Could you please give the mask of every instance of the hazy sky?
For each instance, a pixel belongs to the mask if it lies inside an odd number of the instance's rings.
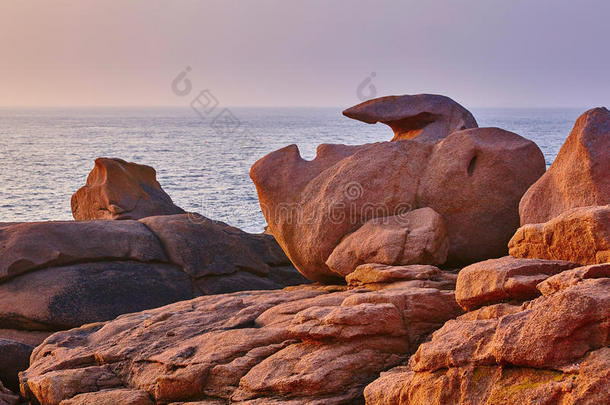
[[[0,0],[0,106],[128,105],[186,105],[190,101],[171,92],[171,80],[188,65],[192,68],[189,76],[195,92],[207,88],[226,106],[349,106],[359,102],[355,89],[373,72],[377,95],[428,93],[446,94],[469,107],[498,106],[564,106],[585,107],[610,105],[610,4],[609,0],[501,1],[427,1],[192,1],[18,1]]]

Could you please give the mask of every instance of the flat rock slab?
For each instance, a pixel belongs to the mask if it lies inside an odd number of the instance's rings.
[[[190,299],[201,294],[195,291],[189,277],[176,266],[168,264],[148,264],[128,261],[124,262],[97,262],[50,268],[28,273],[16,278],[0,284],[0,325],[7,328],[27,330],[43,330],[54,331],[72,328],[88,323],[111,319],[121,314],[157,307],[181,300]]]
[[[382,371],[401,363],[430,332],[461,312],[454,299],[452,291],[433,288],[406,287],[399,282],[376,290],[364,288],[350,289],[344,286],[299,286],[277,291],[253,291],[202,297],[151,310],[122,316],[113,321],[88,325],[53,335],[34,351],[30,368],[20,375],[24,395],[43,404],[74,403],[105,398],[116,398],[126,392],[130,398],[140,398],[145,391],[153,403],[203,401],[257,404],[289,403],[336,404],[362,401],[362,389]]]
[[[143,262],[160,261],[168,261],[156,236],[144,225],[136,221],[51,221],[47,222],[17,223],[0,228],[0,281],[40,268],[62,265],[86,261],[107,260],[131,260]]]
[[[490,305],[506,301],[525,301],[541,295],[536,285],[549,277],[562,271],[581,266],[576,263],[558,260],[524,259],[507,256],[499,259],[492,259],[470,265],[462,269],[458,275],[456,287],[456,300],[465,310],[472,310],[485,305]]]

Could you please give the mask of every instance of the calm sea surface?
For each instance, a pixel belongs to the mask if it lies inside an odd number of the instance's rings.
[[[369,125],[343,117],[338,108],[234,108],[230,110],[239,123],[239,129],[233,130],[233,120],[214,127],[206,116],[201,117],[189,107],[179,108],[0,109],[0,222],[71,219],[70,197],[84,183],[96,157],[116,157],[153,166],[157,171],[158,180],[177,205],[252,232],[262,231],[265,222],[259,208],[255,189],[248,175],[250,166],[265,154],[292,143],[298,144],[304,159],[314,158],[316,146],[321,143],[361,144],[392,139],[392,131],[384,125]],[[471,109],[480,126],[497,126],[517,133],[536,142],[544,153],[547,165],[551,163],[577,118],[586,109]]]

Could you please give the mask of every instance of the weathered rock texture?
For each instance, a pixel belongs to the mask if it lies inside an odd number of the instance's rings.
[[[478,127],[475,119],[469,111],[449,97],[429,94],[420,94],[418,95],[388,96],[369,100],[343,111],[345,116],[371,124],[381,122],[391,127],[394,132],[394,136],[392,140],[411,139],[417,138],[417,141],[436,142],[444,138],[453,132],[466,129]]]
[[[401,280],[434,280],[438,281],[445,280],[451,281],[451,285],[454,285],[457,278],[457,275],[441,270],[435,266],[427,265],[416,265],[392,266],[376,263],[371,263],[358,266],[355,271],[346,276],[346,280],[350,286],[355,286],[367,284],[386,283],[390,283]]]
[[[539,224],[528,224],[519,228],[509,243],[509,252],[511,256],[527,258],[539,258],[553,260],[566,260],[583,264],[592,264],[610,262],[610,205],[575,208],[567,211],[545,223]]]
[[[359,228],[368,220],[400,214],[416,208],[430,207],[443,217],[449,237],[448,263],[468,263],[506,255],[508,241],[519,225],[518,203],[526,189],[545,172],[543,154],[535,144],[513,133],[495,128],[478,128],[455,132],[435,145],[409,140],[355,146],[335,145],[319,145],[315,160],[306,161],[301,158],[297,147],[292,145],[269,154],[254,164],[250,174],[257,188],[261,207],[271,231],[297,268],[309,279],[326,282],[341,275],[327,267],[326,261],[342,239]]]
[[[20,223],[0,227],[0,377],[11,389],[15,385],[17,372],[28,366],[22,360],[29,357],[29,352],[24,354],[22,343],[30,350],[54,331],[74,328],[87,323],[109,320],[121,314],[140,311],[203,295],[254,289],[277,289],[307,282],[293,267],[272,236],[249,234],[220,222],[189,214],[148,217],[142,220]]]
[[[19,397],[15,394],[9,390],[5,388],[1,380],[0,383],[0,405],[17,405],[19,402]]]
[[[553,275],[568,269],[578,267],[579,264],[565,261],[515,258],[508,256],[502,258],[489,260],[473,264],[462,269],[458,275],[456,289],[456,299],[459,305],[468,311],[487,305],[505,301],[525,301],[541,295],[536,286],[540,283]]]
[[[610,112],[605,108],[595,108],[586,112],[578,118],[573,129],[549,169],[525,194],[520,203],[521,224],[546,222],[565,211],[577,207],[610,204]]]
[[[19,371],[24,370],[29,366],[29,358],[34,347],[24,343],[12,340],[0,338],[0,381],[4,383],[10,389],[17,392],[19,391],[19,384],[17,375]]]
[[[505,304],[498,304],[476,310],[449,321],[433,334],[431,341],[422,344],[406,365],[387,372],[365,389],[367,404],[502,404],[603,404],[610,403],[610,302],[610,279],[607,272],[573,269],[555,276],[555,280],[571,279],[569,283],[545,281],[553,288],[541,288],[545,295],[518,307]]]
[[[110,322],[92,324],[53,335],[34,351],[30,368],[21,374],[21,388],[24,395],[43,404],[79,404],[108,398],[137,397],[141,403],[162,403],[186,401],[211,401],[215,404],[232,403],[263,404],[283,403],[306,404],[340,404],[361,402],[363,387],[378,376],[379,372],[401,363],[430,332],[461,312],[454,299],[451,282],[438,281],[434,280],[408,280],[359,288],[306,286],[292,287],[279,291],[253,291],[202,297],[139,313],[124,315]]]
[[[83,220],[104,219],[108,220],[121,219],[138,219],[151,216],[160,215],[181,214],[185,211],[174,205],[171,198],[161,187],[156,178],[156,172],[154,168],[114,158],[98,158],[86,181],[86,185],[81,188],[72,196],[71,203],[73,216],[77,220]]]
[[[423,264],[440,265],[445,263],[449,247],[449,242],[444,221],[440,215],[430,208],[422,208],[404,214],[387,217],[380,217],[369,220],[359,229],[345,237],[332,252],[326,263],[331,270],[343,276],[347,275],[354,271],[359,264],[374,263],[393,265]]]

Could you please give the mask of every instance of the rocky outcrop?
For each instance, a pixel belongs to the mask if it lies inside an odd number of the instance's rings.
[[[451,282],[432,280],[443,278],[437,273],[427,279],[421,271],[420,278],[351,289],[344,286],[299,286],[277,291],[253,291],[202,297],[147,311],[122,316],[110,322],[91,324],[53,335],[34,351],[30,368],[20,375],[23,395],[42,404],[78,404],[110,398],[135,398],[142,403],[163,403],[189,401],[220,404],[227,403],[268,404],[278,403],[337,404],[362,402],[362,388],[381,372],[401,363],[430,332],[461,312],[454,299]],[[427,288],[414,283],[430,282]]]
[[[610,111],[603,107],[589,110],[579,117],[573,129],[549,169],[525,194],[520,203],[521,224],[538,223],[546,222],[565,211],[577,207],[610,204]]]
[[[108,220],[123,219],[138,219],[158,215],[183,214],[184,210],[174,205],[171,198],[161,187],[156,178],[156,172],[154,168],[114,158],[98,158],[86,181],[86,185],[81,188],[72,196],[71,203],[73,216],[77,220],[85,220],[104,219]]]
[[[17,372],[27,367],[29,352],[52,332],[77,327],[84,324],[112,319],[121,314],[140,311],[203,295],[254,289],[280,289],[287,285],[300,284],[307,282],[292,266],[272,236],[248,234],[226,224],[191,214],[149,217],[139,221],[76,221],[9,224],[0,228],[0,359],[0,378],[11,388],[15,387]]]
[[[452,264],[473,262],[506,255],[508,241],[519,225],[518,204],[524,192],[545,170],[543,155],[535,144],[513,133],[496,128],[477,128],[453,133],[436,145],[408,140],[356,146],[334,145],[321,145],[314,160],[306,161],[301,158],[297,147],[292,145],[267,155],[253,165],[250,174],[257,188],[261,207],[271,232],[298,269],[310,280],[329,282],[341,275],[327,267],[326,260],[346,236],[357,230],[368,220],[402,214],[417,208],[430,207],[443,217],[449,238],[448,262]]]
[[[393,265],[423,264],[440,265],[445,263],[449,247],[449,242],[444,222],[441,216],[430,208],[422,208],[404,214],[386,217],[380,217],[369,220],[359,229],[345,237],[332,252],[326,263],[331,270],[343,276],[347,275],[354,271],[359,264],[374,263]]]
[[[595,272],[590,269],[572,269],[546,280],[541,290],[545,295],[520,306],[497,304],[470,312],[448,322],[433,334],[430,341],[422,344],[407,364],[384,373],[364,390],[368,405],[389,404],[395,405],[419,403],[434,404],[498,404],[513,403],[568,404],[598,404],[610,402],[610,390],[607,383],[610,376],[610,278],[598,268]]]
[[[539,224],[528,224],[519,228],[509,243],[509,252],[511,256],[526,258],[539,258],[553,260],[566,260],[583,264],[592,264],[610,262],[610,205],[575,208],[567,211],[545,223]]]
[[[371,124],[381,122],[391,127],[394,132],[394,136],[392,140],[413,139],[426,142],[436,142],[444,138],[453,132],[478,127],[476,120],[468,110],[447,96],[427,94],[413,95],[389,96],[372,99],[342,111],[345,116]]]
[[[469,311],[483,306],[506,301],[521,302],[532,299],[541,294],[536,287],[539,283],[556,274],[568,269],[578,267],[580,264],[564,261],[556,260],[524,259],[507,256],[499,259],[493,259],[473,264],[462,269],[458,275],[456,287],[456,299],[459,305]]]

